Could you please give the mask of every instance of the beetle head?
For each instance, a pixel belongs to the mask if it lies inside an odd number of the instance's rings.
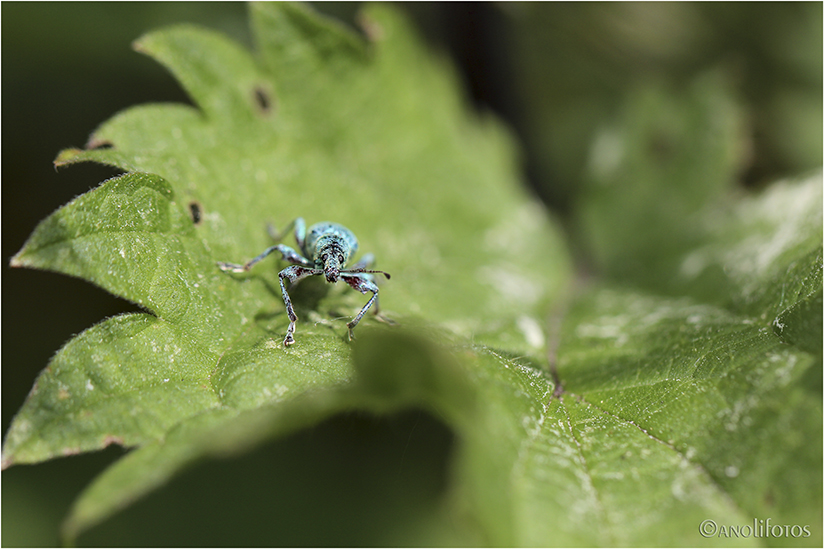
[[[347,256],[341,242],[336,237],[331,237],[327,239],[321,239],[318,244],[318,253],[316,261],[317,267],[322,269],[327,282],[334,283],[338,281],[341,269],[346,265]]]

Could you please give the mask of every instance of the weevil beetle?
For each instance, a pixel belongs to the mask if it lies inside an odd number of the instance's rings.
[[[353,232],[340,224],[329,222],[322,222],[312,225],[307,232],[303,218],[297,218],[279,233],[275,234],[270,225],[269,230],[271,238],[278,241],[294,228],[296,242],[302,254],[283,244],[278,244],[270,247],[244,265],[222,262],[216,263],[222,271],[240,273],[247,272],[257,263],[275,251],[280,252],[283,259],[293,264],[278,273],[284,302],[290,323],[283,344],[288,347],[293,344],[297,318],[285,284],[285,279],[293,284],[309,276],[323,275],[328,283],[335,283],[341,279],[354,289],[363,293],[372,292],[372,296],[355,317],[347,324],[350,340],[354,338],[353,330],[368,310],[375,304],[375,314],[378,313],[378,287],[375,282],[373,274],[383,274],[388,280],[391,276],[383,271],[367,270],[375,261],[374,255],[370,253],[349,268],[345,268],[348,262],[358,251],[358,242]]]

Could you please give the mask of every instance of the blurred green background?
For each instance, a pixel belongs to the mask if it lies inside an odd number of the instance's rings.
[[[756,189],[773,180],[822,166],[822,3],[529,3],[413,3],[400,5],[416,23],[433,51],[451,57],[464,82],[469,108],[494,111],[510,125],[522,144],[524,181],[575,232],[571,220],[586,180],[584,173],[594,133],[613,118],[619,105],[640,83],[653,81],[676,87],[711,69],[721,72],[731,83],[746,115],[748,155],[740,173],[740,185]],[[9,269],[8,261],[43,217],[117,172],[103,166],[83,165],[56,172],[51,163],[60,149],[83,145],[96,126],[121,109],[145,102],[189,101],[163,67],[131,50],[130,42],[152,28],[180,22],[198,23],[221,31],[251,47],[244,3],[2,3],[2,242],[3,268],[2,424],[4,434],[41,368],[66,340],[105,317],[136,308],[79,280],[43,272]],[[425,543],[439,523],[431,516],[444,492],[452,436],[439,422],[414,411],[389,420],[355,416],[340,417],[227,464],[204,464],[79,541],[87,545],[311,545]],[[2,545],[56,545],[58,525],[75,495],[96,473],[123,453],[114,447],[103,452],[10,469],[2,473]],[[356,20],[357,4],[335,3],[315,6],[351,24]],[[370,529],[369,524],[393,524],[391,531]],[[260,482],[250,487],[248,471],[256,471]],[[297,530],[311,537],[294,537]]]

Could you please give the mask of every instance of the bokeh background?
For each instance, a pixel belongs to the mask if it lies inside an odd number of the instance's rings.
[[[756,189],[778,178],[800,174],[822,165],[822,3],[615,3],[406,3],[398,6],[411,17],[435,54],[450,57],[464,84],[468,108],[494,112],[508,123],[522,144],[524,180],[573,233],[572,213],[586,183],[583,174],[594,133],[614,116],[622,101],[642,82],[653,81],[676,87],[709,70],[721,71],[730,82],[746,115],[748,156],[741,170],[739,185]],[[79,280],[45,272],[11,269],[7,265],[40,219],[117,172],[104,166],[80,165],[57,172],[51,164],[59,149],[83,145],[94,128],[119,110],[144,102],[189,102],[180,88],[159,64],[131,50],[130,43],[151,28],[188,21],[214,28],[251,47],[244,3],[2,3],[2,426],[4,434],[40,370],[67,339],[104,318],[136,307]],[[230,463],[204,464],[88,536],[80,543],[134,545],[291,545],[390,544],[426,521],[444,487],[452,441],[450,433],[429,417],[413,411],[388,421],[346,415]],[[56,545],[59,523],[79,489],[124,451],[112,447],[102,452],[9,469],[2,474],[2,545]],[[320,9],[354,26],[358,4],[315,4]],[[319,529],[306,518],[322,498],[335,519]],[[243,471],[268,471],[267,482],[244,486]],[[369,529],[370,523],[396,524],[395,538]],[[427,532],[411,538],[425,544]]]

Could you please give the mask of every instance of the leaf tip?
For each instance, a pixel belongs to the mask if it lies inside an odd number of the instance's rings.
[[[385,37],[385,32],[382,25],[373,17],[368,12],[360,11],[356,17],[356,22],[358,26],[363,32],[366,37],[370,42],[375,43],[382,41]]]
[[[136,52],[144,54],[148,54],[148,50],[146,47],[146,39],[148,35],[144,35],[132,41],[131,48]]]
[[[113,143],[109,140],[101,138],[94,134],[93,134],[86,143],[85,148],[86,150],[99,149],[104,149],[113,147]]]
[[[30,262],[26,258],[26,254],[25,254],[27,246],[26,245],[19,251],[10,259],[9,266],[12,268],[22,268],[30,266]]]
[[[54,166],[56,168],[68,165],[77,161],[77,157],[83,153],[82,149],[76,148],[69,148],[61,151],[60,152],[53,162]]]

